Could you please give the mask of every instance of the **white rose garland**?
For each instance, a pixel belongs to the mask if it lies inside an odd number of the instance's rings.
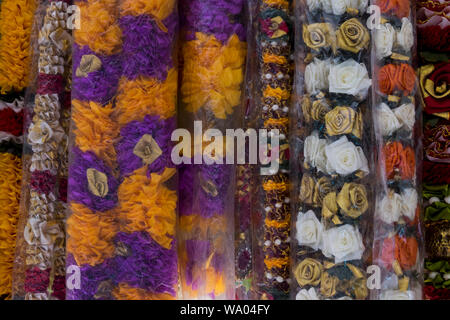
[[[329,86],[329,92],[334,93],[338,93],[352,95],[362,100],[366,98],[368,94],[368,90],[372,84],[372,81],[369,77],[367,69],[363,63],[359,63],[352,59],[350,59],[336,65],[331,65],[328,78]]]
[[[323,236],[323,244],[322,253],[328,258],[334,257],[335,263],[339,263],[352,260],[360,260],[365,249],[362,241],[362,237],[358,229],[351,225],[346,224],[342,226],[334,228],[324,231]]]
[[[299,245],[307,246],[315,250],[317,250],[321,247],[322,241],[323,226],[321,222],[317,218],[315,214],[312,210],[305,213],[299,212],[297,219],[296,226],[296,237]]]

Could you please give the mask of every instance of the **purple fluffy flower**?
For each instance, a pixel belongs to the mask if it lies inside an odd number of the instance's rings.
[[[113,272],[116,268],[113,260],[107,259],[101,264],[94,266],[87,265],[79,266],[78,267],[80,271],[80,288],[75,287],[72,289],[67,288],[66,300],[108,300],[112,298],[112,288],[116,285],[112,279],[114,279]],[[75,260],[71,254],[67,258],[66,264],[69,271],[71,266],[77,266]],[[102,284],[108,283],[111,290],[106,290],[102,293],[98,292]],[[71,278],[71,274],[67,273],[67,280],[70,284]]]
[[[226,42],[233,34],[237,34],[243,42],[246,36],[245,28],[239,20],[235,17],[242,13],[244,6],[244,0],[211,0],[207,1],[197,0],[181,0],[181,11],[183,14],[181,18],[182,27],[186,30],[186,35],[187,40],[191,40],[195,39],[195,32],[201,32],[207,34],[214,34],[217,39],[222,42]]]
[[[141,168],[144,164],[143,159],[132,153],[136,145],[145,134],[151,135],[158,145],[162,152],[160,156],[149,165],[147,171],[148,175],[154,172],[161,173],[167,167],[174,167],[171,157],[172,146],[171,135],[176,126],[175,118],[171,118],[166,120],[162,119],[158,116],[154,116],[146,115],[143,121],[133,121],[129,123],[121,129],[120,139],[116,146],[117,158],[118,165],[122,175],[130,174],[137,169]]]
[[[222,215],[226,213],[227,204],[230,203],[230,195],[229,188],[232,182],[230,179],[231,175],[232,166],[217,164],[211,165],[199,165],[199,169],[197,169],[197,185],[195,189],[194,200],[194,212],[200,212],[200,215],[207,218],[217,215]]]
[[[159,27],[148,15],[132,16],[125,16],[120,19],[120,24],[123,35],[123,74],[129,79],[134,80],[140,75],[156,78],[162,81],[166,79],[168,70],[173,66],[173,58],[172,51],[178,24],[178,17],[176,13],[173,13],[161,22],[167,28],[167,32],[163,31]]]
[[[215,215],[221,215],[225,214],[230,203],[228,200],[230,196],[231,174],[233,170],[233,166],[222,164],[204,165],[192,165],[184,164],[179,167],[179,199],[180,215],[200,214],[202,217],[209,218]]]
[[[85,101],[93,101],[104,104],[111,100],[116,93],[119,79],[121,75],[121,70],[122,64],[120,55],[105,56],[97,54],[90,50],[88,46],[79,47],[78,45],[74,44],[73,51],[73,71],[72,94],[72,98]],[[79,68],[82,57],[86,55],[94,55],[101,60],[101,66],[99,70],[93,71],[88,73],[87,76],[83,75],[77,76],[77,69]]]
[[[68,182],[69,196],[69,201],[73,201],[84,205],[88,207],[92,210],[100,211],[102,212],[110,209],[114,207],[117,201],[117,196],[116,192],[118,187],[118,182],[112,173],[112,170],[104,164],[102,160],[98,159],[94,153],[89,151],[84,153],[77,148],[73,148],[72,154],[71,165],[69,169],[69,178]],[[87,170],[90,168],[94,169],[106,175],[107,177],[108,192],[105,197],[97,196],[90,191],[87,176]]]
[[[181,164],[178,168],[178,172],[179,182],[178,186],[179,204],[178,203],[179,209],[179,215],[192,215],[193,213],[192,209],[193,197],[193,186],[195,170],[194,169],[194,165]]]
[[[124,282],[133,287],[141,288],[154,293],[168,293],[174,296],[176,295],[175,289],[178,277],[176,246],[175,242],[170,250],[164,248],[159,245],[145,232],[135,232],[131,234],[120,232],[115,239],[116,246],[125,248],[126,253],[122,255],[117,255],[114,259],[117,266],[117,270],[115,270],[115,279],[122,284]]]

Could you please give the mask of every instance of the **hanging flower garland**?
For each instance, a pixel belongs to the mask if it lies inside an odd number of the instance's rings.
[[[292,12],[292,1],[264,1],[256,1],[254,11],[256,46],[255,76],[253,80],[256,84],[254,91],[256,126],[261,129],[266,129],[268,133],[267,137],[269,145],[267,156],[273,161],[277,161],[279,165],[279,170],[258,178],[257,195],[258,206],[253,215],[254,236],[258,245],[254,248],[253,281],[253,290],[256,299],[285,299],[289,297],[290,269],[290,221],[291,217],[290,202],[289,163],[289,146],[288,142],[290,101],[293,75],[292,46],[293,27],[290,16]],[[278,130],[279,150],[272,149],[272,130]],[[278,159],[271,158],[276,150],[279,155]]]
[[[291,268],[293,276],[291,297],[299,300],[322,300],[326,299],[341,300],[368,299],[369,291],[366,285],[366,270],[370,241],[368,234],[368,223],[372,215],[372,206],[370,179],[373,173],[371,169],[370,146],[369,100],[372,83],[370,72],[371,33],[366,26],[368,1],[302,1],[296,9],[302,36],[296,47],[296,57],[297,63],[296,84],[298,99],[299,118],[294,128],[298,128],[293,141],[294,154],[301,154],[298,158],[292,159],[294,171],[300,177],[295,191],[296,199],[292,239],[294,254]]]
[[[380,7],[383,14],[381,28],[373,30],[375,62],[372,69],[376,79],[373,112],[378,150],[378,168],[379,176],[375,190],[377,195],[374,222],[373,260],[382,270],[381,289],[374,292],[372,298],[386,300],[392,299],[405,300],[422,299],[420,276],[422,268],[419,262],[423,254],[417,172],[418,163],[417,152],[417,123],[420,115],[417,109],[415,95],[418,89],[413,64],[413,51],[416,46],[414,29],[416,24],[412,21],[411,2],[400,0],[398,5],[389,9],[389,1],[374,1],[373,4]]]
[[[63,1],[48,1],[38,8],[44,12],[42,20],[37,22],[40,27],[34,47],[37,49],[37,65],[33,71],[36,75],[36,84],[33,107],[30,116],[31,120],[26,133],[26,150],[30,150],[30,154],[25,153],[24,178],[28,182],[22,191],[23,199],[21,207],[20,233],[17,260],[21,265],[16,265],[14,296],[32,300],[65,299],[65,234],[64,230],[67,169],[67,136],[69,113],[66,96],[70,96],[70,75],[68,62],[71,54],[71,36],[66,24],[68,17],[68,4]]]
[[[182,0],[180,4],[182,29],[181,34],[182,38],[181,57],[182,63],[181,86],[181,122],[191,129],[193,120],[202,121],[203,128],[211,128],[223,130],[237,126],[241,116],[240,110],[246,53],[246,34],[242,21],[245,0],[226,1],[222,0]],[[182,290],[183,298],[200,299],[234,299],[235,284],[233,263],[234,259],[233,233],[234,197],[234,165],[210,164],[185,164],[180,170],[179,190],[180,196],[180,227],[181,231],[180,255]],[[212,160],[226,159],[222,150],[216,150]],[[201,146],[202,153],[205,146]]]
[[[68,220],[68,264],[80,268],[81,280],[80,288],[72,288],[69,292],[68,299],[173,299],[177,297],[178,271],[176,235],[175,231],[176,221],[177,195],[174,185],[176,172],[170,157],[172,146],[170,138],[176,124],[177,78],[176,57],[173,51],[178,28],[177,1],[124,1],[119,4],[108,1],[89,1],[80,3],[82,20],[87,26],[75,33],[73,122],[74,143],[69,181],[71,209],[72,213]],[[98,20],[99,13],[105,20]]]
[[[16,244],[16,236],[19,218],[19,204],[21,180],[24,109],[24,90],[27,85],[27,81],[29,70],[29,49],[33,17],[36,4],[35,0],[26,0],[16,1],[6,0],[0,2],[0,167],[2,182],[0,190],[0,299],[10,299],[12,295],[12,279],[13,267]]]

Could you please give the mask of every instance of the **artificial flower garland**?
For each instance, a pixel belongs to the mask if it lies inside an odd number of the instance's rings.
[[[83,29],[75,31],[73,97],[73,145],[71,155],[69,186],[70,216],[67,223],[68,243],[68,265],[80,268],[81,282],[79,288],[70,288],[67,299],[144,299],[148,300],[173,299],[177,298],[178,269],[175,227],[177,222],[177,195],[174,185],[176,171],[170,157],[172,147],[170,137],[176,123],[177,79],[176,57],[173,51],[178,28],[177,0],[125,1],[119,3],[105,0],[80,2]]]
[[[290,220],[291,216],[290,205],[289,160],[289,147],[288,142],[290,101],[292,89],[293,64],[292,57],[292,40],[293,28],[290,16],[292,12],[292,1],[270,1],[264,0],[255,2],[254,14],[256,45],[255,54],[256,56],[254,81],[256,85],[251,98],[255,103],[254,120],[256,128],[267,130],[269,146],[267,152],[268,157],[275,153],[271,146],[272,130],[278,130],[279,147],[278,151],[279,157],[271,159],[279,163],[279,171],[271,172],[267,175],[258,177],[255,188],[257,207],[254,211],[252,222],[257,246],[253,248],[253,298],[260,299],[285,299],[289,298],[290,264]]]
[[[67,171],[67,151],[69,119],[70,112],[66,97],[70,95],[70,76],[71,36],[66,24],[68,3],[64,1],[51,1],[41,4],[40,9],[45,11],[42,21],[37,22],[41,26],[34,46],[37,50],[37,65],[33,66],[33,71],[36,75],[36,83],[33,107],[30,117],[32,119],[27,129],[26,151],[24,155],[24,180],[28,181],[22,192],[20,235],[18,243],[17,258],[25,266],[17,266],[18,270],[15,275],[14,298],[21,297],[30,300],[65,299],[65,234],[64,230]]]
[[[450,127],[450,94],[449,85],[450,59],[449,55],[450,49],[448,38],[450,27],[450,2],[441,0],[432,0],[428,1],[418,1],[417,12],[417,27],[420,55],[420,66],[418,70],[420,92],[424,109],[423,134],[424,157],[423,162],[423,199],[425,230],[425,239],[424,292],[424,299],[431,300],[448,300],[450,296],[448,264],[446,262],[450,256],[444,234],[448,233],[450,229],[449,205],[450,201],[448,189],[450,184],[449,168],[448,131]]]
[[[370,138],[368,131],[368,105],[372,83],[370,72],[371,33],[366,26],[368,1],[308,1],[300,2],[296,9],[302,36],[296,46],[297,70],[295,84],[299,117],[294,127],[302,129],[296,131],[293,144],[294,153],[300,156],[292,159],[293,175],[300,177],[294,188],[296,214],[293,220],[292,242],[293,258],[291,268],[294,278],[291,283],[291,297],[300,300],[320,300],[327,299],[350,300],[354,299],[363,300],[368,298],[370,292],[366,286],[366,271],[368,247],[371,239],[366,238],[368,223],[372,216],[371,188],[368,179],[372,174],[368,150]]]
[[[382,14],[382,23],[380,28],[373,30],[375,63],[372,69],[376,79],[373,103],[373,113],[376,141],[378,148],[378,160],[376,164],[379,175],[375,188],[376,194],[376,203],[374,221],[373,261],[382,268],[381,290],[373,291],[372,299],[420,300],[422,296],[420,279],[421,267],[418,262],[423,255],[420,202],[418,191],[419,185],[416,170],[418,163],[416,152],[418,146],[416,125],[419,115],[417,111],[415,95],[417,91],[417,84],[415,72],[413,68],[415,42],[414,25],[411,10],[412,6],[409,1],[399,1],[395,7],[393,1],[374,1],[373,4],[380,6]]]
[[[181,80],[181,112],[180,123],[190,128],[192,124],[185,121],[202,121],[203,128],[212,128],[223,130],[237,126],[241,116],[240,110],[246,53],[246,33],[242,21],[245,0],[227,0],[180,0],[180,10],[182,27],[181,32],[182,45],[181,50],[182,69]],[[181,166],[179,178],[180,210],[180,253],[181,286],[184,299],[235,299],[234,262],[234,247],[229,244],[233,243],[234,227],[233,221],[234,209],[234,183],[235,165],[209,164],[186,164]],[[215,159],[225,159],[225,154],[216,149]]]
[[[0,299],[8,299],[12,297],[12,278],[19,214],[19,203],[21,182],[23,129],[24,109],[24,90],[27,84],[27,79],[29,71],[29,49],[34,12],[37,2],[33,0],[5,0],[0,2],[0,165],[3,182],[0,188],[1,197],[0,222]]]

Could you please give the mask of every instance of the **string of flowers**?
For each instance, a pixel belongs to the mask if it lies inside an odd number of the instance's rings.
[[[176,221],[177,195],[174,186],[176,172],[170,158],[172,148],[170,138],[176,123],[177,79],[176,58],[173,51],[178,28],[177,2],[160,0],[150,1],[131,1],[94,1],[80,2],[82,29],[75,31],[73,99],[74,144],[70,168],[69,191],[72,213],[68,220],[68,265],[78,267],[80,271],[81,281],[79,288],[74,285],[69,292],[68,299],[120,299],[132,300],[173,299],[177,297],[178,272],[175,232]]]
[[[370,169],[371,124],[368,120],[370,88],[372,84],[369,74],[370,64],[371,35],[366,25],[368,1],[309,1],[300,1],[295,12],[300,22],[298,30],[300,40],[296,47],[296,72],[295,85],[297,92],[296,104],[300,117],[295,126],[296,131],[293,138],[294,154],[300,154],[299,158],[293,159],[293,169],[298,171],[300,182],[295,188],[296,214],[293,224],[293,252],[292,273],[294,277],[291,295],[298,300],[336,299],[341,300],[366,299],[369,293],[366,283],[366,268],[370,242],[369,222],[372,214],[371,190],[369,182],[372,173]]]
[[[378,150],[378,176],[376,190],[377,195],[374,224],[373,262],[382,268],[381,289],[373,291],[372,299],[393,300],[408,300],[421,299],[421,275],[423,267],[421,260],[423,254],[421,248],[422,238],[420,218],[420,203],[418,194],[419,186],[417,172],[418,158],[416,153],[420,131],[417,125],[420,115],[416,106],[416,78],[413,66],[415,42],[412,1],[397,1],[398,5],[394,5],[388,1],[377,0],[372,3],[379,6],[382,14],[381,25],[373,31],[374,49],[373,74],[376,79],[373,100],[373,112]]]
[[[423,192],[425,232],[424,294],[424,299],[435,300],[450,300],[450,284],[449,277],[450,271],[448,263],[449,253],[447,240],[444,235],[450,231],[450,201],[449,192],[450,176],[449,171],[450,155],[449,151],[450,109],[450,97],[449,93],[450,77],[450,48],[448,39],[450,27],[450,3],[445,0],[417,1],[417,23],[418,43],[420,51],[419,86],[424,109],[423,140],[424,151],[423,178]]]
[[[115,240],[119,230],[116,210],[117,202],[118,174],[114,144],[119,134],[119,127],[112,117],[114,103],[122,68],[120,56],[122,49],[122,32],[118,23],[118,13],[117,2],[113,0],[74,1],[80,10],[80,22],[81,28],[74,31],[72,82],[72,121],[69,152],[69,170],[68,191],[69,213],[67,220],[67,270],[74,270],[78,278],[72,279],[72,273],[67,273],[67,300],[112,299],[117,284],[113,284],[114,260],[115,254],[127,251],[116,249]]]
[[[182,29],[181,34],[182,43],[181,54],[182,65],[181,86],[181,114],[179,118],[182,125],[191,128],[194,120],[202,121],[203,128],[212,128],[222,130],[236,126],[239,120],[246,53],[245,30],[242,21],[245,0],[181,0],[180,4]],[[186,164],[180,168],[179,192],[180,196],[180,265],[183,299],[235,299],[234,246],[229,244],[234,242],[234,187],[235,165],[214,164]],[[212,160],[220,161],[225,159],[225,153],[221,150],[216,150]],[[191,155],[183,155],[192,161]],[[200,146],[203,152],[205,146]]]
[[[29,111],[31,120],[27,128],[24,162],[24,187],[22,191],[20,226],[19,230],[20,234],[16,257],[16,271],[14,275],[14,297],[32,300],[65,299],[65,209],[67,166],[67,107],[67,97],[71,94],[65,90],[71,84],[66,80],[70,75],[67,63],[70,59],[71,37],[66,25],[68,16],[67,11],[68,4],[63,1],[49,1],[41,4],[37,11],[43,11],[43,17],[36,15],[38,31],[35,45],[37,58],[33,58],[36,77],[36,86],[32,88],[34,99]]]
[[[289,171],[289,143],[288,143],[290,100],[292,88],[293,68],[292,53],[293,29],[290,16],[292,12],[292,1],[280,0],[273,1],[263,0],[254,2],[254,19],[257,26],[255,31],[256,41],[256,69],[253,81],[257,84],[252,98],[256,104],[257,127],[269,131],[278,129],[279,147],[279,159],[273,159],[279,163],[279,170],[266,176],[262,176],[258,179],[257,194],[258,207],[254,211],[252,223],[255,229],[253,236],[257,245],[254,249],[253,282],[253,288],[256,299],[285,299],[289,298],[290,267],[290,229],[291,215]],[[269,157],[275,152],[270,145],[272,136],[268,136],[269,147],[267,152]]]
[[[29,69],[29,46],[34,12],[36,5],[35,0],[2,0],[0,4],[0,174],[1,178],[0,189],[0,299],[10,299],[12,295],[12,277],[16,242],[16,238],[19,216],[19,203],[21,182],[23,129],[24,108],[24,90],[26,86]]]

